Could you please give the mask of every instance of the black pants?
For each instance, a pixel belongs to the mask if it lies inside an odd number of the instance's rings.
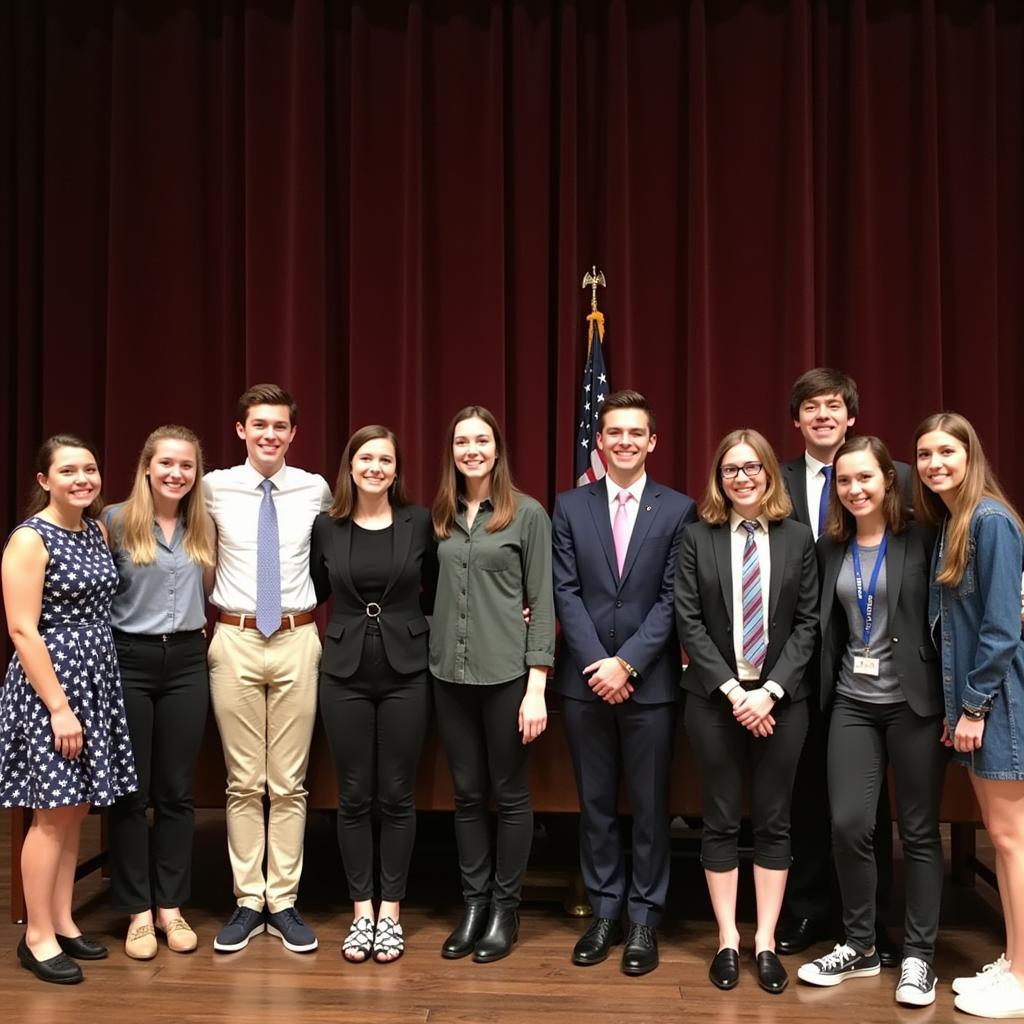
[[[116,910],[133,914],[156,908],[181,907],[189,898],[194,823],[193,780],[207,715],[209,692],[205,638],[202,630],[151,637],[114,633],[129,730],[139,782],[139,790],[119,799],[110,810],[109,826],[113,905]],[[153,803],[153,827],[147,826],[146,807]]]
[[[743,774],[749,764],[751,780],[751,815],[754,838],[754,864],[770,869],[787,870],[791,864],[790,813],[796,769],[807,730],[808,715],[807,700],[792,703],[786,698],[776,704],[772,713],[776,723],[772,736],[758,737],[736,721],[730,701],[718,692],[708,699],[698,694],[686,693],[685,723],[700,772],[704,821],[701,860],[707,870],[723,872],[738,867],[738,839],[742,814]]]
[[[669,792],[676,703],[640,704],[631,699],[614,706],[602,700],[585,701],[565,698],[561,706],[572,756],[580,805],[580,869],[595,917],[618,919],[627,908],[630,922],[657,926],[664,911],[670,870]],[[633,816],[632,845],[632,878],[627,880],[623,840],[620,835],[618,801],[620,782],[624,782]]]
[[[417,768],[429,714],[429,692],[426,670],[409,675],[396,674],[387,661],[379,629],[368,624],[359,667],[354,676],[341,679],[322,673],[319,688],[320,708],[335,766],[339,799],[336,833],[348,883],[349,897],[355,902],[374,897],[372,812],[375,797],[380,816],[380,857],[381,899],[398,902],[404,898],[416,831],[415,788]]]
[[[532,844],[533,820],[528,784],[527,749],[518,730],[518,710],[525,693],[525,678],[495,685],[465,685],[435,681],[434,690],[438,726],[447,754],[454,787],[455,827],[464,899],[468,902],[481,902],[491,899],[496,907],[516,908]],[[492,789],[497,807],[498,826],[493,876],[489,820],[489,794]]]
[[[828,778],[833,824],[833,843],[843,902],[843,918],[847,942],[862,953],[875,943],[875,902],[876,870],[873,841],[879,791],[886,785],[886,764],[892,762],[895,778],[897,820],[904,850],[906,902],[904,954],[932,962],[938,924],[944,869],[939,830],[939,814],[946,753],[939,741],[942,716],[918,717],[904,701],[896,704],[871,704],[838,695],[834,704],[829,735]]]

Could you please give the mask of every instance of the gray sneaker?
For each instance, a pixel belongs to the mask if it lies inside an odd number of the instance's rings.
[[[305,923],[298,912],[293,906],[280,911],[267,914],[266,929],[268,933],[281,939],[285,948],[291,951],[301,953],[311,952],[317,949],[318,941],[314,933]]]
[[[263,911],[257,912],[246,907],[238,906],[235,910],[227,923],[220,931],[214,941],[214,950],[223,953],[239,951],[247,945],[251,936],[262,933],[265,927],[265,915]]]

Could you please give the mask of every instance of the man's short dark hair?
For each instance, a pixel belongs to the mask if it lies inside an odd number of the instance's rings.
[[[297,423],[298,406],[293,397],[286,391],[278,385],[270,383],[264,383],[251,386],[240,397],[238,401],[238,422],[244,425],[246,421],[248,412],[252,407],[260,405],[287,406],[289,410],[289,421],[293,428]]]
[[[625,409],[637,409],[646,413],[650,434],[656,434],[656,424],[654,412],[646,397],[636,390],[623,389],[609,394],[605,399],[599,411],[598,429],[603,431],[605,416],[609,411]]]
[[[849,416],[854,417],[859,414],[859,397],[856,382],[846,372],[826,367],[816,367],[802,374],[793,384],[790,400],[790,412],[793,419],[798,421],[801,406],[809,399],[820,395],[837,394],[843,399]]]

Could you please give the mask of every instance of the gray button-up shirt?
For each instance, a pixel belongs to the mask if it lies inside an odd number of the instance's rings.
[[[122,506],[114,505],[105,511],[103,519],[111,533],[114,558],[119,576],[119,583],[111,608],[111,626],[119,631],[140,635],[157,635],[202,629],[206,624],[206,617],[202,567],[189,558],[182,545],[184,529],[180,518],[169,545],[157,523],[153,524],[157,559],[149,565],[137,565],[118,543],[119,525],[112,522]]]
[[[551,527],[549,517],[541,505],[528,495],[516,494],[517,512],[511,524],[502,531],[485,532],[494,509],[489,500],[482,501],[471,528],[467,526],[465,505],[460,503],[450,537],[438,543],[439,577],[430,638],[430,672],[438,679],[452,683],[497,684],[523,677],[531,666],[552,666],[554,662],[554,618],[551,555]],[[530,624],[523,622],[523,605],[531,607]]]

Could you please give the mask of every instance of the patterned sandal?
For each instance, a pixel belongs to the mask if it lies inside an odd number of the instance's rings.
[[[401,957],[404,952],[404,934],[401,924],[386,916],[378,920],[374,940],[374,961],[381,964],[391,964]]]
[[[372,952],[374,940],[374,927],[373,922],[369,917],[363,916],[353,921],[346,938],[342,944],[341,951],[344,958],[351,963],[362,963],[369,959]],[[362,954],[357,959],[355,954]]]

